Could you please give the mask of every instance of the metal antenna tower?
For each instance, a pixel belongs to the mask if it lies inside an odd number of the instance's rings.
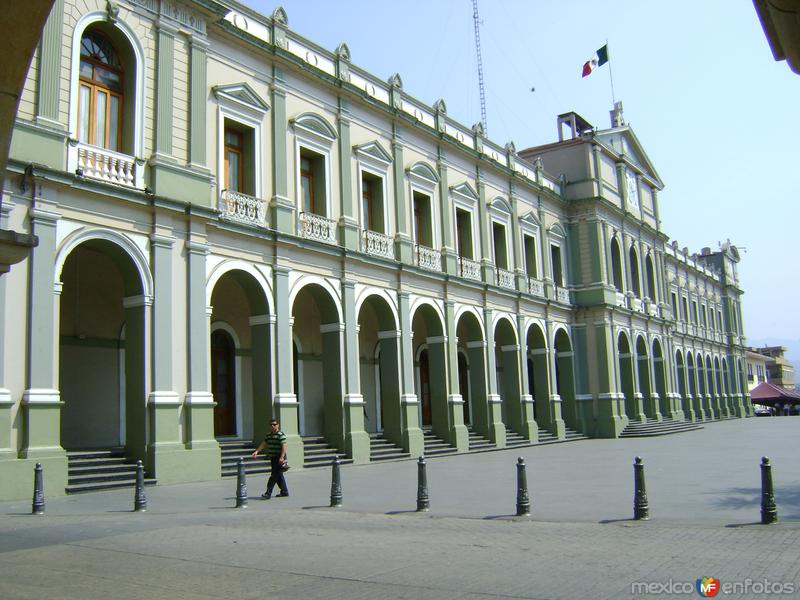
[[[478,70],[479,89],[481,110],[481,120],[485,136],[488,132],[484,84],[481,50],[479,27],[479,16],[477,0],[472,0],[473,8],[474,31]]]

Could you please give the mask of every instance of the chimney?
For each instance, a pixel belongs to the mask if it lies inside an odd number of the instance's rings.
[[[611,124],[612,128],[624,126],[625,125],[623,113],[623,105],[621,101],[618,101],[614,103],[613,111],[610,111],[611,119]]]

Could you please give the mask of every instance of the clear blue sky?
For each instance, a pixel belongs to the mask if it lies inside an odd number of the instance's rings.
[[[786,63],[774,61],[752,3],[747,0],[623,0],[617,1],[479,0],[489,139],[503,144],[513,139],[518,149],[557,140],[556,115],[573,109],[597,127],[608,127],[612,98],[608,64],[586,78],[581,78],[581,65],[608,40],[616,99],[624,103],[626,121],[632,126],[666,186],[659,198],[664,232],[694,253],[729,239],[744,251],[739,273],[744,291],[745,328],[750,343],[790,343],[792,360],[800,358],[800,321],[794,308],[800,298],[799,254],[789,240],[797,237],[800,212],[800,151],[796,135],[800,101],[800,76],[792,73]],[[343,40],[350,48],[353,63],[384,79],[398,71],[406,92],[430,105],[439,98],[445,99],[449,115],[467,126],[481,120],[471,0],[335,0],[286,0],[281,2],[250,0],[246,3],[267,16],[280,4],[287,11],[290,28],[331,51]]]

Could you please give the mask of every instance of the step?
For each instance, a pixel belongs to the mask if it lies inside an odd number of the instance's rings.
[[[66,486],[65,490],[67,494],[73,494],[114,489],[135,488],[135,478],[130,480],[99,483],[94,483],[72,484]],[[145,478],[144,483],[145,487],[149,487],[157,485],[157,480]]]

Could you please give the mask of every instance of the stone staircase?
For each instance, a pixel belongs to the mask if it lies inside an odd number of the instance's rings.
[[[457,449],[435,435],[431,428],[423,428],[424,442],[424,456],[428,457],[447,454],[457,453]]]
[[[221,473],[222,477],[227,477],[236,476],[238,471],[238,461],[241,457],[244,462],[246,475],[270,473],[270,464],[263,454],[254,460],[251,455],[257,444],[251,441],[233,440],[218,440],[221,453]]]
[[[530,446],[531,442],[521,435],[515,432],[506,426],[506,448],[510,448],[526,446]]]
[[[472,426],[467,426],[469,437],[469,445],[468,447],[470,452],[477,452],[495,449],[495,444],[475,431]]]
[[[666,435],[701,429],[703,426],[693,422],[685,421],[675,421],[670,418],[666,418],[659,422],[654,421],[642,423],[637,421],[629,423],[620,434],[619,438],[648,437]]]
[[[339,456],[340,464],[352,464],[352,459],[346,458],[344,453],[333,447],[328,444],[324,437],[303,437],[304,451],[304,458],[303,467],[308,468],[330,466],[336,456]]]
[[[372,462],[410,458],[410,453],[404,452],[403,449],[387,439],[382,432],[369,433],[370,443],[370,461]]]
[[[68,482],[65,490],[67,494],[71,494],[128,487],[134,488],[136,479],[136,464],[125,457],[123,448],[80,450],[67,451],[68,469]],[[145,472],[145,486],[151,486],[157,483],[156,478],[148,478]]]

